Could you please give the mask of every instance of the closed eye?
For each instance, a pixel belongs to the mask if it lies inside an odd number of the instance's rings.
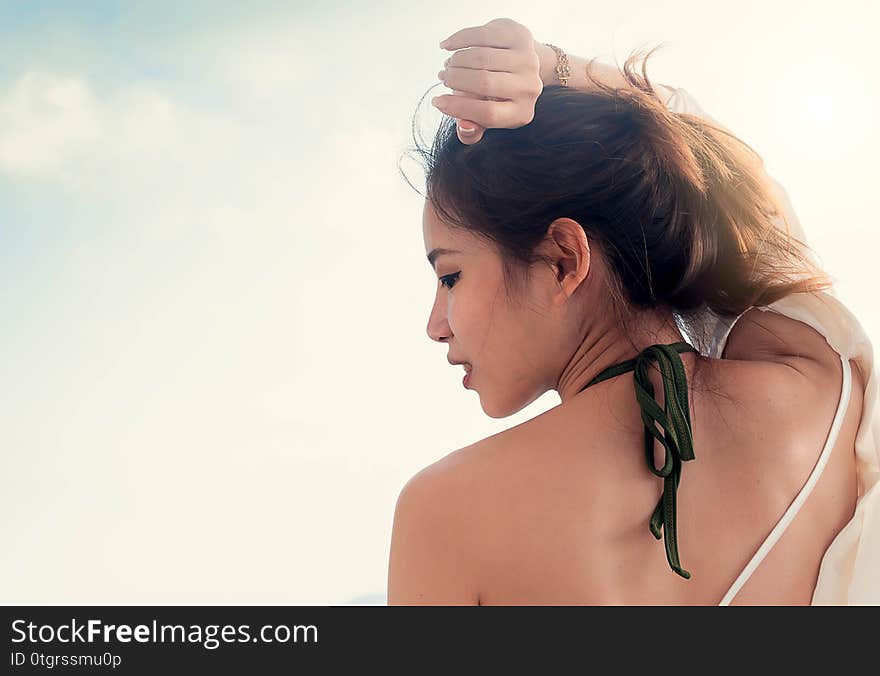
[[[445,286],[451,289],[454,285],[458,279],[461,273],[458,272],[453,274],[443,276],[439,278],[441,285]]]

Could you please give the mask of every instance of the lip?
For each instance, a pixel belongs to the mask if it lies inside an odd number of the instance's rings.
[[[465,371],[465,375],[462,382],[463,386],[467,387],[470,380],[471,373],[473,369],[472,365],[466,362],[460,362],[447,357],[447,361],[448,361],[450,365],[462,365]]]

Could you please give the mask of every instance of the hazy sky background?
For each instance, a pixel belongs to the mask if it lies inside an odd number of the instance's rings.
[[[878,138],[875,127],[880,94],[871,45],[880,27],[880,2],[629,2],[626,7],[584,2],[320,2],[31,2],[0,2],[0,477],[0,601],[20,603],[315,603],[384,602],[393,508],[406,479],[444,454],[535,416],[559,402],[549,393],[512,418],[496,421],[483,415],[476,392],[461,389],[461,369],[448,366],[445,346],[430,341],[425,331],[436,280],[425,258],[421,232],[422,199],[398,174],[398,160],[411,141],[411,120],[422,94],[448,92],[435,77],[447,55],[436,43],[456,30],[507,15],[570,53],[621,61],[631,49],[667,42],[651,61],[654,80],[688,89],[705,109],[761,152],[770,172],[786,186],[810,242],[837,283],[838,293],[874,338],[880,331],[876,298]],[[419,120],[426,130],[440,119],[426,97]],[[420,178],[414,164],[402,163],[411,178]]]

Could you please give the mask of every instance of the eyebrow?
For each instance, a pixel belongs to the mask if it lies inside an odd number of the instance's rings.
[[[439,256],[447,254],[458,254],[463,252],[457,250],[442,248],[435,248],[427,255],[427,259],[433,269],[436,260]]]

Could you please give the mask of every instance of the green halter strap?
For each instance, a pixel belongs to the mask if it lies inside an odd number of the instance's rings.
[[[663,493],[650,519],[649,528],[656,539],[660,539],[662,525],[667,559],[673,571],[686,579],[690,579],[691,574],[681,567],[678,554],[676,526],[676,493],[680,480],[682,461],[694,460],[686,373],[678,353],[697,350],[685,341],[668,345],[655,344],[645,349],[636,358],[608,367],[582,389],[629,371],[633,370],[636,397],[641,407],[641,414],[645,427],[645,453],[650,470],[657,476],[665,478]],[[657,360],[661,372],[665,399],[663,410],[654,397],[654,389],[648,375],[651,360]],[[654,441],[655,437],[665,447],[665,464],[659,471],[654,464]],[[655,423],[661,426],[663,434],[658,431]]]

